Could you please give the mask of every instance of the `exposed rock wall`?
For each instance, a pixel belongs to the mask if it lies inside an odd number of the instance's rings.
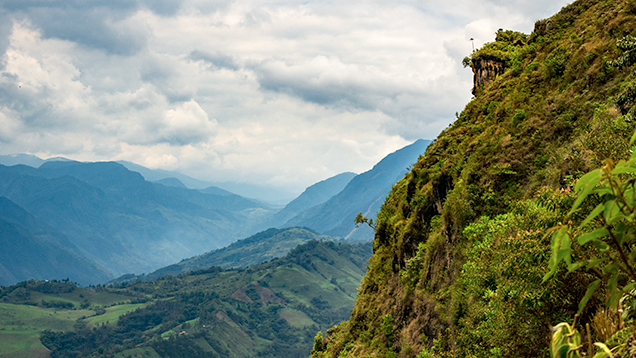
[[[474,83],[472,91],[472,95],[476,95],[478,89],[485,87],[497,77],[504,73],[504,61],[495,57],[489,56],[482,56],[472,60],[472,68],[474,75]]]

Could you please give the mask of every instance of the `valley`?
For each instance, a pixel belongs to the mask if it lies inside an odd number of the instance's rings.
[[[315,184],[282,208],[215,187],[189,188],[180,180],[193,184],[187,177],[167,177],[151,182],[147,180],[166,173],[140,169],[146,177],[127,168],[140,168],[111,162],[85,163],[66,160],[43,161],[27,156],[2,157],[9,166],[0,165],[0,223],[4,223],[0,255],[0,356],[67,357],[71,356],[138,357],[152,356],[217,357],[304,357],[311,350],[316,333],[348,318],[372,249],[372,230],[345,238],[322,234],[327,228],[339,225],[342,233],[357,231],[353,218],[363,205],[366,216],[374,214],[396,180],[404,175],[430,141],[419,141],[387,157],[364,174],[344,173]],[[289,226],[295,220],[316,228]],[[354,203],[340,208],[340,202]]]
[[[428,142],[421,141],[385,158],[378,166],[363,174],[344,173],[316,184],[282,208],[264,202],[246,198],[216,187],[189,189],[176,178],[171,182],[150,182],[141,175],[117,163],[109,162],[87,163],[64,160],[44,161],[36,168],[23,164],[0,166],[0,198],[5,201],[0,217],[12,225],[2,238],[6,246],[27,235],[31,243],[17,251],[8,247],[4,252],[29,252],[22,256],[10,255],[0,263],[0,284],[6,285],[29,279],[70,279],[81,284],[100,284],[125,274],[147,274],[174,263],[209,251],[222,248],[240,239],[274,227],[306,226],[323,233],[336,224],[343,228],[332,235],[343,235],[355,229],[354,218],[360,208],[371,202],[377,203],[371,210],[375,212],[397,178],[404,175],[407,166],[414,162]],[[50,255],[51,246],[68,252],[73,258],[65,268],[52,261],[46,266],[39,257]],[[38,162],[32,156],[4,157],[4,160],[29,163]],[[328,221],[318,222],[311,217],[318,217],[326,212],[334,213]],[[352,240],[372,240],[372,232],[368,231]],[[356,202],[359,195],[361,203],[339,208],[338,202]],[[145,169],[146,176],[166,175]],[[39,270],[29,264],[32,260],[40,263]],[[242,266],[256,263],[246,258]],[[293,247],[289,245],[278,256],[283,255]],[[50,265],[57,268],[58,272],[49,270]]]
[[[214,266],[175,276],[169,275],[150,281],[139,280],[113,285],[80,287],[69,281],[28,281],[0,289],[0,356],[61,357],[81,356],[118,357],[170,356],[175,357],[304,357],[313,345],[315,333],[347,318],[371,252],[371,243],[354,245],[313,240],[294,248],[287,256],[247,268],[225,269]]]
[[[29,155],[0,156],[0,242],[0,357],[237,357],[388,358],[504,358],[527,357],[566,358],[624,358],[636,356],[636,21],[636,6],[632,0],[576,0],[546,19],[537,20],[529,33],[498,29],[493,40],[475,48],[461,63],[473,72],[472,98],[435,140],[414,139],[360,174],[345,171],[316,182],[299,195],[258,182],[208,182],[176,172],[150,169],[131,162],[79,162],[56,157],[46,161]],[[328,108],[320,92],[264,79],[261,88],[280,84],[275,93],[311,98]],[[216,56],[213,61],[225,60],[224,71],[238,70],[230,57]],[[402,126],[416,126],[406,115]]]

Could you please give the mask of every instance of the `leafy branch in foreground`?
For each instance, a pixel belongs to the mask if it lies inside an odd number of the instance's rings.
[[[578,226],[571,222],[552,228],[552,253],[549,265],[549,271],[544,278],[544,282],[556,273],[560,262],[566,262],[569,272],[583,268],[593,272],[600,278],[590,284],[579,305],[579,315],[604,281],[607,288],[607,304],[610,310],[619,311],[622,302],[627,307],[626,300],[633,301],[636,291],[636,248],[636,153],[632,153],[630,160],[615,163],[611,160],[607,160],[604,166],[589,173],[580,178],[575,187],[578,196],[567,216],[569,218],[580,211],[584,203],[595,199],[600,201]],[[561,323],[555,327],[551,348],[552,357],[577,357],[581,348],[580,339],[575,339],[578,334],[574,326]],[[593,356],[596,358],[611,357],[624,352],[628,348],[625,340],[610,339],[603,343],[593,343],[601,350]],[[572,246],[578,245],[587,249],[590,254],[583,257],[573,254]],[[636,140],[635,133],[629,144]],[[634,331],[629,327],[630,337]]]
[[[593,343],[600,350],[593,358],[621,356],[633,357],[636,353],[634,321],[633,313],[636,309],[636,188],[636,153],[632,152],[628,161],[621,160],[616,165],[609,158],[603,167],[587,174],[580,178],[575,187],[578,197],[567,216],[570,218],[581,209],[582,204],[591,202],[590,197],[600,201],[581,223],[574,229],[572,222],[552,228],[552,254],[549,266],[550,271],[544,276],[544,281],[554,275],[560,262],[564,260],[570,272],[579,269],[584,268],[595,273],[599,278],[590,284],[579,305],[579,315],[602,284],[606,288],[607,305],[610,312],[615,312],[619,324],[610,330],[612,334],[608,339],[607,325],[596,329],[597,338],[603,336],[606,341]],[[579,351],[583,346],[574,324],[561,323],[555,327],[550,349],[552,357],[580,357]],[[633,121],[636,116],[636,83],[632,82],[628,84],[616,98],[615,103],[620,109],[625,121]],[[617,46],[623,53],[617,60],[607,62],[608,66],[619,68],[631,66],[636,63],[636,37],[626,36],[617,42]],[[591,255],[584,259],[577,256],[577,260],[573,262],[572,249],[573,243],[588,248]],[[607,317],[607,311],[597,309],[595,324]],[[592,355],[592,341],[588,324],[588,356]],[[636,132],[629,141],[631,146],[636,139]],[[636,75],[636,70],[631,76]]]
[[[549,265],[550,272],[545,276],[544,281],[554,274],[560,261],[566,261],[569,271],[585,267],[596,272],[601,276],[608,276],[610,293],[608,300],[608,306],[616,307],[621,296],[636,287],[636,274],[634,268],[636,264],[636,250],[632,249],[636,242],[636,222],[635,218],[636,204],[636,153],[627,161],[622,161],[615,165],[610,159],[604,166],[585,175],[576,184],[575,189],[579,194],[568,216],[577,211],[585,199],[595,194],[601,201],[576,228],[566,225],[553,228],[552,255]],[[572,244],[575,240],[580,245],[591,245],[598,251],[598,255],[587,260],[572,261]],[[599,287],[601,278],[591,284],[579,307],[579,314],[591,296]]]

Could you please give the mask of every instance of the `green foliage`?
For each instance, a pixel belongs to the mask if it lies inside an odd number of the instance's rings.
[[[545,188],[540,191],[534,199],[517,202],[510,208],[510,212],[493,218],[484,217],[465,228],[466,239],[474,243],[467,253],[466,262],[463,266],[461,279],[457,287],[457,301],[463,308],[456,318],[460,331],[457,338],[459,352],[467,356],[483,357],[506,356],[545,356],[547,343],[545,327],[553,320],[561,320],[576,308],[573,303],[585,286],[576,282],[583,278],[559,276],[559,282],[554,282],[550,285],[544,285],[542,279],[545,274],[545,267],[550,255],[548,239],[544,237],[543,231],[556,224],[572,201],[572,197],[567,191],[556,191]],[[560,286],[566,282],[569,287],[564,289]]]
[[[462,64],[465,69],[467,67],[470,66],[471,60],[471,58],[467,56],[462,59]]]
[[[555,227],[552,239],[552,257],[550,261],[550,271],[544,279],[551,277],[556,271],[559,263],[564,260],[570,272],[585,266],[588,270],[594,270],[599,276],[608,280],[608,306],[616,308],[621,297],[636,287],[636,273],[634,269],[636,262],[636,250],[631,249],[636,243],[636,190],[634,186],[636,179],[636,153],[627,161],[621,161],[615,165],[610,159],[602,168],[592,171],[581,178],[575,186],[578,196],[569,214],[575,213],[589,196],[594,196],[601,202],[577,225],[563,225]],[[590,257],[572,258],[572,247],[576,244],[592,248],[593,253]],[[599,286],[600,278],[593,283],[581,302],[579,313]]]
[[[387,342],[389,349],[392,349],[393,341],[394,329],[393,322],[393,318],[391,314],[388,314],[384,316],[381,328],[383,332]]]
[[[472,66],[476,59],[486,57],[496,58],[504,62],[506,66],[509,66],[511,61],[519,57],[523,57],[523,53],[519,51],[526,43],[529,36],[517,31],[499,29],[496,33],[495,41],[485,44],[479,49],[473,52],[469,58],[465,58],[462,62],[465,67],[469,65]]]
[[[362,213],[358,213],[355,219],[354,220],[356,228],[359,227],[360,224],[366,224],[370,227],[374,229],[375,229],[375,225],[373,219],[370,219],[363,216]]]
[[[616,60],[608,62],[611,66],[618,67],[630,66],[636,63],[636,37],[631,36],[627,36],[617,41],[616,46],[624,53]]]
[[[321,352],[323,349],[323,340],[322,333],[323,332],[319,331],[314,338],[314,344],[313,348],[311,352],[312,355]]]
[[[448,351],[449,340],[451,336],[450,331],[446,330],[444,334],[440,334],[440,337],[433,340],[433,343],[430,349],[424,348],[415,358],[454,358],[455,356],[453,353]]]
[[[579,358],[582,356],[580,352],[584,346],[581,342],[581,335],[575,327],[575,322],[571,325],[567,323],[563,322],[554,327],[553,330],[554,331],[550,345],[550,358]],[[610,349],[606,344],[599,342],[595,342],[594,345],[597,349],[597,353],[593,355],[593,358],[610,358],[614,357],[616,353],[623,353],[625,346],[624,344],[613,349]],[[591,341],[587,343],[591,346],[589,352],[593,352],[591,345]]]
[[[636,110],[634,106],[636,103],[636,84],[632,83],[627,83],[620,94],[616,97],[615,101],[621,111],[621,113],[625,115],[628,121],[633,121],[636,114]],[[623,67],[632,66],[636,61],[636,37],[626,36],[617,42],[617,47],[624,53],[617,60],[608,62],[609,65],[615,67]]]
[[[182,358],[206,358],[211,357],[202,348],[193,342],[193,337],[174,336],[166,340],[159,340],[153,343],[153,348],[161,357]]]
[[[454,123],[443,131],[406,176],[394,186],[375,222],[374,254],[363,282],[350,321],[335,328],[325,338],[325,357],[384,356],[382,321],[388,313],[395,318],[393,351],[404,357],[412,357],[415,352],[430,353],[433,342],[449,328],[451,338],[442,351],[464,357],[549,356],[550,324],[570,320],[576,313],[589,285],[599,278],[593,269],[568,272],[567,262],[555,265],[553,278],[547,283],[542,282],[552,255],[551,238],[545,231],[563,220],[574,201],[571,185],[579,177],[608,158],[617,161],[624,158],[629,145],[625,135],[635,129],[614,104],[604,105],[629,83],[629,73],[607,65],[608,60],[620,56],[613,41],[636,33],[636,25],[625,1],[576,1],[549,19],[539,21],[531,35],[517,40],[499,30],[496,40],[471,54],[471,62],[492,57],[503,61],[504,69],[496,67],[497,77],[467,104]],[[596,294],[589,299],[590,307],[582,312],[580,323],[592,323],[594,307],[606,298]],[[571,249],[572,261],[587,260],[594,249],[575,244]],[[583,213],[573,213],[567,220],[584,220]],[[602,279],[598,289],[605,289],[609,282]]]
[[[31,328],[24,342],[37,342],[39,348],[51,350],[51,357],[87,356],[100,357],[157,354],[161,356],[216,357],[302,357],[307,355],[313,346],[318,349],[320,345],[313,333],[348,317],[365,264],[371,253],[371,243],[358,245],[338,244],[331,242],[312,241],[296,248],[285,257],[245,269],[224,270],[216,267],[176,276],[167,276],[156,280],[127,282],[115,286],[82,288],[69,283],[29,281],[2,289],[0,298],[15,304],[0,303],[0,341],[7,338],[3,327],[25,326],[34,320],[12,312],[22,309],[30,316],[45,320]],[[87,301],[88,305],[86,310],[60,308],[78,307]],[[26,348],[16,351],[26,353]],[[0,355],[4,352],[0,344]]]
[[[593,170],[580,178],[575,187],[578,195],[568,214],[568,223],[555,226],[552,230],[552,253],[549,266],[550,270],[543,279],[546,280],[554,275],[562,261],[570,272],[583,269],[593,272],[598,278],[589,285],[579,304],[580,314],[599,289],[604,287],[607,307],[612,311],[618,312],[621,306],[627,306],[627,313],[634,304],[634,295],[636,284],[636,274],[634,270],[636,263],[636,195],[636,153],[632,153],[630,159],[619,161],[616,165],[610,158],[602,168]],[[569,351],[571,356],[579,357],[577,342],[565,342],[564,337],[577,337],[576,329],[563,323],[558,325],[552,339],[553,357],[565,356],[553,352]],[[627,315],[630,332],[617,338],[612,337],[604,342],[596,342],[595,346],[601,351],[594,357],[610,357],[627,349],[628,341],[632,339],[633,331],[631,327],[634,323],[631,313]],[[633,143],[636,138],[635,133],[630,142]],[[599,329],[597,323],[594,328]],[[596,332],[599,337],[601,332]]]
[[[518,110],[515,114],[512,119],[513,123],[513,125],[517,126],[523,122],[526,118],[527,115],[525,110]]]
[[[567,323],[563,322],[554,327],[554,332],[550,346],[550,355],[554,358],[566,358],[579,357],[578,350],[581,346],[581,336],[572,326]]]
[[[563,47],[558,47],[547,56],[545,60],[545,71],[544,75],[547,80],[560,77],[564,74],[566,67],[568,59],[568,54],[567,50]]]

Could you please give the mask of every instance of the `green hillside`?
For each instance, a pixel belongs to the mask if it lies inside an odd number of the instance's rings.
[[[137,281],[109,287],[97,286],[82,288],[68,282],[26,281],[13,286],[0,288],[0,356],[50,357],[256,357],[305,357],[309,354],[317,331],[326,329],[349,316],[367,260],[371,255],[371,244],[351,245],[313,240],[292,250],[287,256],[245,269],[225,269],[214,267],[176,276],[167,276],[151,281]]]
[[[276,229],[272,228],[243,239],[239,240],[226,247],[184,260],[176,264],[170,265],[155,271],[147,275],[129,277],[125,276],[116,281],[125,280],[129,281],[138,278],[145,280],[155,279],[169,274],[176,275],[198,270],[212,266],[227,268],[252,266],[262,262],[285,256],[290,251],[296,247],[312,240],[323,240],[332,241],[336,238],[319,234],[314,231],[304,228],[294,228]]]
[[[595,239],[595,247],[587,244],[590,236],[554,248],[557,255],[586,263],[568,274],[565,263],[555,267],[556,275],[543,282],[552,253],[550,227],[569,222],[575,228],[603,196],[589,198],[578,211],[565,218],[575,199],[574,182],[588,171],[603,165],[609,157],[615,162],[630,157],[629,140],[636,127],[628,113],[633,106],[633,67],[610,62],[621,57],[623,50],[634,60],[634,43],[620,49],[616,44],[627,35],[636,36],[636,7],[631,0],[579,0],[567,6],[551,18],[539,21],[530,35],[501,30],[496,33],[496,41],[485,45],[463,61],[475,71],[475,96],[449,128],[445,129],[386,199],[376,222],[374,252],[350,319],[327,332],[312,354],[316,357],[549,357],[550,327],[564,321],[572,323],[590,282],[599,288],[577,318],[575,326],[582,338],[568,346],[589,355],[599,348],[591,343],[601,342],[632,355],[623,343],[633,332],[633,311],[629,290],[634,278],[621,273],[635,252],[631,247],[618,245],[617,263],[604,271],[598,268],[599,262],[589,260],[615,246]],[[606,293],[616,291],[617,284],[627,292],[618,314],[616,303],[605,309]],[[622,338],[608,339],[622,327]],[[624,216],[621,226],[632,219]],[[628,250],[621,261],[620,250]]]

